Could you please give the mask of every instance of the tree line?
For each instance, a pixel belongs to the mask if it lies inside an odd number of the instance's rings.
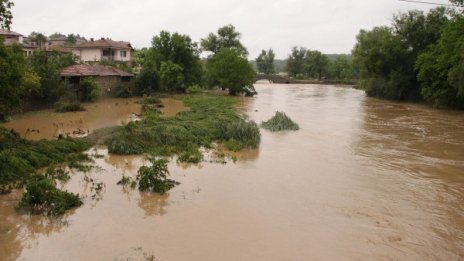
[[[359,87],[365,90],[368,95],[381,98],[404,101],[424,101],[437,107],[447,107],[464,109],[464,15],[455,9],[447,9],[443,7],[438,7],[426,13],[419,11],[411,11],[394,15],[392,25],[376,27],[369,31],[361,30],[357,37],[357,42],[353,50],[354,63],[358,66],[360,73]],[[461,8],[464,6],[462,1],[451,1]]]
[[[342,54],[338,55],[328,55],[316,50],[310,50],[303,47],[293,47],[290,54],[285,61],[285,65],[283,71],[289,76],[298,79],[338,80],[352,80],[357,79],[358,75],[357,69],[352,62],[351,55],[346,55]],[[256,68],[259,73],[268,74],[272,74],[282,71],[276,70],[275,61],[275,52],[270,48],[269,50],[263,50],[255,60]]]

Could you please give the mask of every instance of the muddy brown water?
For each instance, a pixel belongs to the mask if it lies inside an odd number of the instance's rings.
[[[141,260],[153,257],[160,260],[464,260],[464,113],[436,110],[421,105],[403,104],[366,98],[363,92],[348,88],[331,86],[259,84],[255,86],[260,95],[254,98],[239,98],[238,110],[258,122],[269,119],[276,110],[285,111],[302,129],[296,132],[272,133],[262,130],[262,141],[259,148],[238,153],[239,160],[225,165],[205,162],[197,166],[177,165],[173,159],[169,165],[172,178],[182,183],[164,196],[127,189],[115,184],[122,175],[133,175],[144,162],[143,157],[127,157],[108,155],[105,148],[93,148],[89,153],[104,155],[95,160],[99,168],[86,175],[106,185],[100,194],[96,194],[82,173],[74,173],[71,181],[63,186],[69,190],[84,196],[84,205],[57,219],[16,214],[14,207],[20,197],[19,192],[0,197],[0,260]]]
[[[62,113],[55,112],[54,110],[46,110],[31,112],[16,116],[9,122],[1,125],[9,129],[13,129],[20,134],[21,137],[32,140],[49,139],[56,139],[60,134],[75,137],[80,137],[85,136],[98,129],[125,124],[131,121],[139,119],[141,111],[141,105],[137,103],[141,98],[131,98],[129,99],[104,99],[95,103],[87,103],[83,104],[85,111]],[[167,98],[161,99],[164,108],[161,108],[162,113],[168,116],[172,116],[179,112],[187,109],[179,100]]]

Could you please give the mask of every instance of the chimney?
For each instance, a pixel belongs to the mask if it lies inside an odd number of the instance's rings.
[[[94,40],[94,38],[90,38],[90,41],[93,42]]]

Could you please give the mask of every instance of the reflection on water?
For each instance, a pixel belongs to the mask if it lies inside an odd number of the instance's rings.
[[[153,193],[142,192],[138,192],[140,193],[140,197],[138,200],[138,206],[145,211],[145,215],[148,216],[152,216],[157,215],[162,216],[166,214],[167,213],[166,208],[168,206],[168,202],[167,200],[169,196],[169,194],[161,195]]]
[[[418,105],[395,103],[366,98],[363,92],[345,87],[309,85],[256,84],[259,96],[252,98],[239,97],[236,110],[259,123],[272,117],[277,110],[283,111],[301,126],[301,131],[285,133],[272,133],[262,129],[261,147],[231,155],[238,158],[237,163],[220,164],[203,162],[200,167],[177,164],[174,159],[169,165],[171,178],[182,183],[164,196],[142,192],[115,185],[122,175],[134,177],[139,167],[147,162],[140,156],[110,156],[103,147],[96,150],[105,157],[94,159],[99,168],[86,175],[96,181],[105,183],[101,202],[92,198],[90,189],[85,190],[84,174],[78,172],[64,188],[84,196],[84,205],[65,217],[65,221],[52,224],[42,218],[19,215],[13,210],[20,193],[0,197],[0,252],[5,260],[104,260],[111,256],[118,260],[127,256],[140,256],[144,253],[155,253],[158,260],[464,260],[464,116],[462,112],[441,111]]]

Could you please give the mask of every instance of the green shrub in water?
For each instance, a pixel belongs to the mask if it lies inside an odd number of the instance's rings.
[[[60,215],[64,214],[66,210],[82,205],[82,202],[78,195],[57,189],[53,181],[45,177],[41,176],[30,182],[26,187],[26,191],[23,195],[18,207],[21,209],[27,210],[34,214],[39,214],[43,213],[47,215]]]
[[[55,111],[58,112],[64,113],[66,112],[85,111],[85,108],[79,103],[76,102],[72,103],[57,103],[55,106]]]
[[[167,160],[163,159],[157,159],[154,157],[149,157],[149,160],[152,166],[142,166],[138,171],[136,178],[138,185],[139,190],[142,191],[154,192],[164,194],[172,188],[179,184],[178,182],[168,179],[169,172],[167,166]]]
[[[261,126],[265,129],[266,129],[272,132],[282,131],[289,130],[299,130],[299,125],[292,121],[285,113],[277,111],[275,115],[269,120],[265,122],[262,122]]]

